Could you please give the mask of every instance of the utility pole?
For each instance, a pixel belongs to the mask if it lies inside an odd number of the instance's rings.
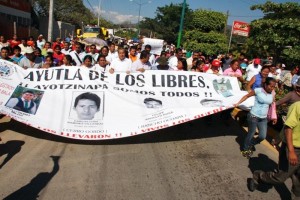
[[[53,12],[54,0],[50,0],[49,14],[48,29],[48,41],[52,42],[52,38],[53,26]]]
[[[229,14],[229,10],[227,10],[226,17],[225,25],[224,30],[224,34],[226,37],[227,26]]]
[[[101,2],[103,1],[99,0],[99,4],[98,9],[99,9],[98,14],[98,28],[100,25],[100,18],[101,6]]]
[[[181,47],[180,46],[182,34],[184,19],[186,4],[186,0],[184,0],[182,9],[181,18],[179,31],[177,43],[177,48]]]

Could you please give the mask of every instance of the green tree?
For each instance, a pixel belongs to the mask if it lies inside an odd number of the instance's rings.
[[[157,38],[161,38],[168,42],[169,43],[175,43],[177,39],[180,23],[182,8],[183,4],[175,4],[171,3],[170,5],[167,5],[163,7],[158,7],[156,11],[156,17],[153,19],[149,18],[145,18],[142,22],[141,20],[140,26],[142,29],[146,29],[151,31],[155,34]],[[188,8],[190,7],[188,5],[186,6],[185,15],[184,27],[186,28],[190,26],[190,20],[192,16],[192,10]]]
[[[227,40],[226,35],[223,34],[224,26],[225,28],[226,18],[225,14],[219,12],[204,10],[195,10],[193,14],[191,22],[190,29],[185,32],[184,37],[185,42],[184,43],[184,47],[188,50],[198,50],[208,55],[210,55],[218,53],[225,52],[227,47]]]
[[[69,0],[65,1],[61,0],[55,0],[54,3],[54,19],[58,21],[62,21],[70,23],[76,25],[77,27],[81,27],[82,22],[85,24],[97,24],[97,16],[93,13],[87,8],[84,5],[82,0]],[[34,9],[38,14],[40,16],[48,16],[49,14],[49,0],[34,0]],[[101,26],[108,27],[106,26],[111,25],[113,24],[107,21],[108,20],[101,19]]]
[[[250,35],[248,42],[249,50],[248,49],[249,54],[263,56],[273,56],[276,61],[282,61],[289,64],[295,64],[300,62],[300,3],[293,3],[289,2],[285,3],[274,3],[269,1],[264,4],[255,5],[250,8],[253,10],[260,10],[265,14],[263,18],[251,22],[251,26]]]

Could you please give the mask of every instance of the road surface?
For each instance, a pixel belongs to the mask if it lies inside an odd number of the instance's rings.
[[[3,141],[0,145],[0,199],[7,199],[82,200],[117,200],[121,199],[130,200],[152,199],[157,200],[181,200],[226,199],[230,200],[239,199],[262,199],[267,200],[290,199],[291,180],[287,181],[285,185],[273,187],[265,186],[254,192],[247,191],[247,178],[251,177],[251,171],[258,169],[271,170],[276,168],[278,154],[265,143],[258,145],[252,159],[248,160],[240,155],[240,144],[246,133],[236,121],[232,120],[227,127],[216,114],[211,121],[201,119],[188,123],[155,132],[133,137],[117,140],[92,142],[66,139],[40,131],[5,117],[0,120],[0,135]]]

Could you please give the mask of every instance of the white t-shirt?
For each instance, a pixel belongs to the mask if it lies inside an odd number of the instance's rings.
[[[19,61],[18,65],[23,68],[25,69],[30,68],[42,68],[43,64],[44,64],[42,58],[40,57],[36,57],[33,63],[25,56]]]
[[[86,53],[84,52],[80,52],[79,54],[75,51],[71,51],[70,54],[69,54],[76,63],[76,66],[81,66],[83,61],[83,59],[86,55]],[[79,56],[79,60],[78,58]]]
[[[145,63],[141,63],[143,62],[139,59],[137,60],[136,61],[132,63],[131,70],[131,72],[137,72],[138,68],[139,69],[151,70],[151,65],[149,61]]]
[[[114,69],[115,72],[124,72],[131,71],[131,64],[132,64],[130,59],[126,58],[122,60],[121,60],[118,58],[113,60],[108,68],[108,70],[113,69]]]
[[[36,43],[37,43],[37,47],[41,49],[42,50],[43,49],[46,42],[45,39],[42,39],[42,41],[37,40]]]
[[[63,49],[60,51],[65,55],[70,55],[70,52],[73,50],[69,49],[67,50]]]
[[[118,52],[116,51],[115,50],[112,54],[109,50],[108,56],[107,54],[106,60],[110,63],[114,60],[118,58]]]
[[[168,61],[169,62],[169,66],[174,70],[177,70],[178,60],[179,59],[175,56],[171,56]]]
[[[249,81],[250,81],[252,77],[256,75],[261,71],[262,67],[263,66],[259,65],[256,67],[255,68],[253,64],[249,64],[247,68],[246,69],[247,76],[246,80]]]
[[[99,54],[100,53],[91,54],[93,53],[89,53],[86,55],[91,55],[93,59],[92,61],[92,65],[96,65],[95,64],[97,61]]]

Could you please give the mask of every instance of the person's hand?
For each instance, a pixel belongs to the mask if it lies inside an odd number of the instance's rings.
[[[141,69],[137,69],[137,71],[141,72],[145,72],[145,69],[143,68],[139,68]]]
[[[235,107],[238,107],[240,105],[237,103],[232,105]]]
[[[272,120],[272,124],[275,125],[277,123],[277,119],[273,119],[275,120]]]
[[[298,163],[298,159],[296,153],[293,151],[289,151],[288,158],[290,164],[294,166]]]
[[[126,74],[130,74],[130,71],[126,71]]]
[[[112,68],[108,70],[110,71],[109,72],[112,74],[114,73],[114,69]]]

